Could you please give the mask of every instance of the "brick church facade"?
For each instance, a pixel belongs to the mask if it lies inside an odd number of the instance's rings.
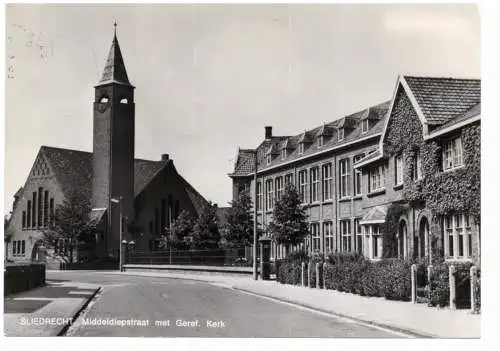
[[[252,199],[256,198],[258,224],[264,232],[271,220],[274,204],[280,199],[287,183],[293,184],[299,193],[308,216],[309,232],[303,245],[309,252],[356,252],[375,260],[385,257],[413,258],[439,256],[447,259],[480,262],[480,80],[401,76],[397,80],[392,99],[298,134],[290,136],[274,136],[271,127],[266,127],[264,139],[256,149],[239,149],[233,172],[229,175],[233,183],[233,200],[243,192],[249,192]],[[392,253],[386,252],[389,239],[385,232],[387,218],[393,215],[394,229],[392,240]],[[283,258],[289,249],[273,244],[272,258]],[[253,182],[257,172],[257,185]]]
[[[25,183],[15,195],[12,213],[7,229],[12,235],[6,251],[9,259],[16,261],[36,259],[37,249],[43,242],[43,231],[49,226],[55,210],[71,192],[77,190],[90,200],[92,207],[92,218],[98,221],[102,234],[96,237],[99,255],[117,257],[120,244],[120,212],[123,220],[123,240],[134,240],[136,250],[154,250],[163,229],[169,227],[183,209],[196,216],[207,202],[177,171],[168,154],[159,155],[159,160],[144,160],[134,158],[135,138],[135,114],[134,87],[129,80],[115,30],[115,32],[102,77],[95,87],[95,98],[93,102],[93,152],[89,152],[45,146],[41,147]],[[135,229],[132,233],[131,223]]]

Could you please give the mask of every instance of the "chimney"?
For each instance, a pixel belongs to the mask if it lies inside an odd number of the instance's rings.
[[[265,126],[265,139],[271,139],[272,137],[272,126]]]
[[[161,157],[161,161],[168,161],[169,159],[169,154],[162,154]]]

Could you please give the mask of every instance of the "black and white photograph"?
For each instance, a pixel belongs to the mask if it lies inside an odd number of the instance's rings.
[[[10,3],[5,5],[4,212],[4,267],[3,332],[6,339],[19,337],[236,338],[409,339],[481,339],[481,277],[481,149],[481,5],[472,3],[316,3],[104,3],[80,4]]]

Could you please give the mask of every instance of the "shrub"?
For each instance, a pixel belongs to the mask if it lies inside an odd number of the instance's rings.
[[[281,261],[277,266],[277,279],[280,283],[285,284],[289,284],[296,285],[301,283],[301,263],[297,262]]]
[[[470,308],[470,268],[473,263],[461,263],[452,262],[448,263],[443,263],[433,267],[433,272],[430,284],[430,304],[434,306],[442,306],[440,307],[448,306],[450,297],[449,292],[449,266],[453,264],[456,269],[455,273],[456,293],[456,298],[455,302],[458,308]]]
[[[411,299],[411,264],[405,260],[395,259],[385,261],[377,262],[379,275],[378,280],[381,285],[380,290],[381,295],[390,300],[400,300],[407,301]]]
[[[288,254],[285,260],[289,262],[308,262],[310,258],[308,252],[304,250],[296,250],[298,251],[293,251]]]

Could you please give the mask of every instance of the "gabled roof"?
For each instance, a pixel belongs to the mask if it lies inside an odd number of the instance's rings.
[[[387,211],[387,207],[386,205],[382,205],[380,206],[376,206],[370,209],[362,218],[359,222],[359,224],[367,224],[384,223],[385,221]]]
[[[116,34],[116,30],[115,32],[109,52],[105,65],[102,76],[99,82],[97,86],[112,83],[116,83],[126,85],[131,85],[129,81],[125,66]]]
[[[310,132],[304,131],[300,136],[298,140],[298,143],[309,143],[311,142],[311,138],[310,134],[314,134],[313,135],[317,133],[317,131],[312,131]]]
[[[479,103],[464,113],[455,117],[446,123],[432,130],[432,131],[428,137],[432,137],[437,134],[442,134],[442,132],[446,130],[460,125],[471,120],[475,117],[479,117],[481,113],[481,104]]]
[[[316,136],[329,136],[333,134],[333,128],[329,125],[324,123],[318,130],[316,134]]]
[[[404,76],[404,78],[415,98],[426,120],[429,125],[441,125],[462,114],[480,102],[481,98],[481,80],[477,79],[466,79],[426,77]]]
[[[77,188],[81,190],[90,197],[92,192],[92,153],[83,151],[52,147],[42,146],[39,152],[44,154],[53,170],[54,174],[60,185],[63,192],[67,194],[72,189]],[[134,166],[134,196],[139,195],[147,184],[153,179],[156,174],[168,164],[172,162],[171,160],[165,161],[155,161],[139,159],[135,159]]]
[[[240,149],[238,152],[237,159],[235,165],[234,172],[230,176],[245,176],[254,171],[255,157],[255,151],[253,150]]]
[[[184,186],[185,189],[198,215],[200,214],[203,208],[207,203],[206,199],[184,178],[179,174],[178,173],[179,178]]]

